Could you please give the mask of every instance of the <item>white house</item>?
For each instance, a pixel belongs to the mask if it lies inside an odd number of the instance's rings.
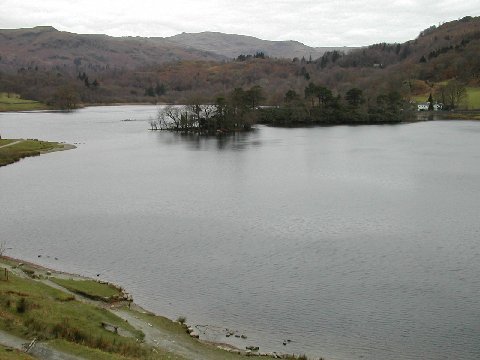
[[[421,103],[417,104],[417,111],[428,111],[430,103],[428,102],[424,103]]]
[[[417,111],[428,111],[429,109],[430,102],[424,102],[426,103],[421,103],[417,104]],[[433,109],[434,111],[438,111],[443,109],[443,104],[441,103],[437,103],[433,104]]]

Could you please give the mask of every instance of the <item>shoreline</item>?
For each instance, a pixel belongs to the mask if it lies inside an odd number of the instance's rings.
[[[77,147],[74,145],[63,142],[59,142],[41,141],[37,139],[22,139],[1,139],[1,141],[11,141],[6,144],[0,146],[0,167],[9,165],[20,161],[25,158],[38,156],[53,152],[71,150]]]
[[[49,282],[48,286],[66,291],[76,297],[80,295],[80,301],[94,304],[98,307],[103,307],[113,312],[127,307],[136,313],[162,318],[173,324],[180,324],[187,336],[208,347],[213,348],[209,351],[218,351],[229,354],[229,356],[245,356],[296,359],[295,355],[276,351],[268,352],[260,352],[258,344],[253,342],[252,339],[242,344],[240,349],[239,345],[227,342],[229,337],[230,339],[240,338],[240,334],[235,331],[225,329],[225,335],[227,340],[223,341],[218,339],[213,340],[211,336],[207,335],[209,326],[194,324],[190,326],[178,320],[176,321],[154,312],[147,309],[134,302],[133,296],[124,290],[122,286],[116,283],[105,281],[89,276],[60,270],[47,266],[39,264],[33,261],[5,255],[5,248],[0,257],[0,267],[4,264],[6,270],[17,276],[28,278],[33,281],[45,282]],[[98,299],[86,298],[84,294],[73,292],[61,286],[56,286],[50,279],[55,279],[92,281],[116,288],[119,292],[121,296],[112,301],[104,303],[98,303]],[[75,145],[69,144],[62,142],[56,142],[56,147],[45,149],[38,149],[35,153],[28,156],[38,156],[52,152],[71,150],[77,148]],[[47,143],[36,139],[2,139],[5,140],[13,140],[12,145],[28,141],[42,142]],[[223,330],[216,335],[224,336]],[[242,334],[241,338],[244,340],[248,337]],[[124,318],[125,322],[133,319]],[[202,327],[207,327],[202,332]],[[11,146],[8,144],[3,146],[6,147]],[[15,162],[20,162],[21,158]],[[203,334],[202,338],[199,337]],[[9,165],[13,163],[3,165]]]
[[[122,318],[125,322],[133,324],[135,321],[149,319],[147,323],[149,327],[152,327],[153,319],[164,319],[160,322],[168,322],[167,327],[176,326],[182,327],[184,334],[184,339],[177,340],[180,347],[183,343],[194,341],[199,347],[207,347],[209,352],[220,352],[221,358],[229,359],[233,356],[237,356],[240,359],[246,356],[254,358],[266,358],[297,359],[300,355],[277,352],[260,352],[258,345],[252,346],[246,346],[242,349],[228,342],[214,341],[200,338],[199,324],[189,325],[181,321],[170,319],[160,314],[151,311],[135,303],[132,293],[127,292],[120,284],[100,280],[85,275],[59,270],[30,261],[17,258],[6,255],[0,256],[0,269],[7,268],[13,275],[20,276],[15,270],[23,271],[25,275],[24,277],[34,281],[54,283],[51,279],[63,279],[93,281],[99,283],[115,287],[121,291],[122,295],[119,299],[111,302],[103,302],[85,297],[78,293],[63,289],[75,297],[79,301],[92,304],[97,307],[103,308]],[[211,356],[212,359],[217,359],[217,356]],[[203,359],[211,359],[207,355],[207,358],[201,357]],[[186,359],[192,359],[187,356]]]

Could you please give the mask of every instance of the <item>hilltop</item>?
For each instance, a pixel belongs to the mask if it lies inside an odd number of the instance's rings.
[[[15,71],[22,68],[35,68],[43,70],[49,70],[56,67],[67,69],[77,70],[86,67],[91,70],[98,71],[105,71],[115,69],[130,69],[179,61],[220,61],[235,58],[242,54],[254,54],[258,52],[263,52],[268,56],[278,58],[311,57],[315,58],[334,48],[315,48],[307,46],[295,41],[268,41],[246,36],[217,33],[181,34],[169,38],[147,37],[114,37],[105,35],[77,34],[58,30],[50,26],[39,26],[32,28],[5,30],[0,30],[0,69],[7,71]]]
[[[105,35],[85,35],[59,31],[49,26],[40,26],[32,28],[8,30],[0,30],[0,67],[4,70],[16,70],[20,68],[35,68],[43,70],[49,70],[58,67],[75,70],[84,66],[97,71],[104,71],[117,68],[134,69],[143,66],[182,60],[223,60],[223,56],[198,50],[156,39],[136,37],[113,37]]]
[[[231,34],[226,34],[218,32],[203,32],[199,33],[183,33],[165,39],[182,46],[187,46],[198,50],[202,50],[224,56],[230,58],[237,58],[240,54],[251,55],[260,52],[264,53],[266,56],[274,58],[286,58],[291,59],[296,58],[315,59],[321,56],[326,52],[335,50],[348,52],[351,48],[343,47],[309,47],[297,41],[275,41],[263,40],[250,36]]]

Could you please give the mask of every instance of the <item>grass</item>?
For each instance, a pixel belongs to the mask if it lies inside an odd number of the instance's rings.
[[[480,88],[467,87],[468,103],[468,108],[471,109],[480,109]]]
[[[144,334],[106,308],[103,302],[80,302],[69,294],[50,286],[42,280],[47,269],[35,269],[35,278],[17,276],[10,273],[8,282],[0,271],[0,329],[25,339],[31,339],[35,337],[56,349],[82,358],[94,360],[131,360],[135,359],[158,360],[168,359],[175,360],[183,360],[182,355],[170,352],[166,349],[150,345],[151,334],[146,344]],[[164,317],[123,305],[113,311],[126,313],[160,332],[173,343],[182,344],[183,348],[199,357],[214,360],[244,360],[244,355],[228,352],[193,338],[187,333],[187,326]],[[53,275],[48,279],[59,285],[98,296],[113,293],[107,284],[100,284],[93,280],[58,279]],[[18,260],[0,257],[0,270],[5,266],[18,266]],[[106,323],[120,328],[119,335],[112,331],[110,326],[106,329],[101,323]],[[24,359],[20,357],[2,357],[4,349],[0,349],[0,359]],[[285,356],[284,359],[298,359],[299,357]],[[265,357],[251,356],[252,359],[265,359]],[[30,265],[26,264],[14,271],[17,271]]]
[[[100,283],[93,280],[78,280],[68,279],[52,278],[51,281],[75,293],[82,295],[91,299],[109,302],[115,301],[119,299],[122,294],[122,290],[110,284]]]
[[[65,145],[55,142],[51,142],[41,141],[34,139],[24,140],[17,144],[1,148],[0,149],[0,166],[4,166],[15,162],[21,159],[26,157],[37,156],[44,152],[51,151],[57,149],[62,149]],[[17,140],[9,139],[2,139],[0,145],[0,146],[5,145],[12,142]]]
[[[8,282],[3,271],[0,271],[0,329],[17,336],[27,339],[37,337],[39,341],[47,342],[51,346],[61,351],[87,359],[97,360],[125,360],[136,359],[159,360],[167,359],[182,360],[183,357],[158,348],[154,349],[143,343],[144,334],[105,308],[78,301],[70,295],[35,279],[19,277],[10,272]],[[96,295],[119,294],[118,289],[113,290],[109,285],[98,283],[92,280],[65,280],[55,279],[56,283],[91,291],[93,289]],[[15,352],[0,348],[0,359],[31,359],[31,357],[17,357]],[[18,266],[18,262],[12,259],[0,258],[0,270],[4,270],[2,264],[10,266]],[[101,323],[105,323],[120,327],[122,336],[104,328]],[[9,357],[3,356],[3,352],[7,352]],[[27,264],[21,266],[18,270],[23,269]]]
[[[74,300],[63,292],[37,281],[26,279],[10,274],[9,281],[0,280],[0,329],[21,337],[28,338],[36,337],[40,340],[53,340],[58,339],[64,341],[64,345],[69,344],[77,344],[99,351],[129,358],[142,358],[149,354],[149,349],[136,341],[143,338],[143,334],[121,319],[107,310]],[[124,337],[102,328],[102,322],[115,325],[129,333],[132,337]]]
[[[129,358],[117,354],[113,354],[104,352],[97,349],[93,349],[79,344],[71,343],[61,339],[57,339],[50,342],[50,343],[54,348],[63,352],[77,356],[84,359],[99,360],[125,360]]]
[[[33,278],[38,276],[40,274],[37,274],[35,270],[36,270],[33,266],[27,263],[23,263],[20,267],[19,264],[21,264],[17,261],[3,257],[1,261],[3,263],[12,267],[13,268],[18,268],[22,271],[27,275]],[[5,280],[5,274],[0,265],[0,280]]]
[[[27,354],[21,351],[14,349],[13,349],[0,345],[0,359],[5,360],[34,360],[34,358]]]
[[[466,104],[468,109],[472,110],[475,109],[480,109],[480,87],[468,87],[466,88],[467,96],[467,102]],[[418,103],[427,102],[430,94],[430,92],[420,94],[412,97],[414,101]],[[441,83],[436,84],[440,86]]]
[[[0,95],[0,112],[13,111],[22,111],[43,110],[48,109],[48,106],[44,104],[37,101],[21,99],[18,94],[10,93],[6,93],[2,92]]]
[[[0,146],[6,145],[15,141],[17,140],[13,139],[0,139]]]
[[[480,113],[470,112],[466,111],[468,112],[450,112],[444,113],[442,114],[445,119],[456,120],[480,120]]]
[[[196,352],[199,356],[213,360],[236,360],[245,359],[245,356],[234,353],[227,352],[207,344],[202,343],[188,335],[186,331],[186,326],[177,322],[174,322],[167,318],[150,313],[139,313],[129,309],[125,308],[124,311],[128,311],[133,315],[151,324],[156,328],[162,329],[164,332],[168,332],[170,338],[174,338],[177,343],[182,343],[191,348],[194,348]],[[261,356],[249,356],[250,359],[269,359]]]

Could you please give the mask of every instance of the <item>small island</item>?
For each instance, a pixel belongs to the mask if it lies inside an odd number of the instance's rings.
[[[321,125],[339,125],[392,124],[415,120],[415,113],[413,107],[404,100],[398,92],[394,91],[378,95],[373,102],[368,102],[362,90],[358,88],[352,88],[344,94],[334,93],[331,89],[311,82],[304,90],[303,97],[292,89],[286,91],[282,105],[273,106],[260,106],[265,98],[263,87],[256,85],[247,90],[236,88],[225,96],[209,99],[202,97],[193,98],[188,100],[186,105],[178,106],[170,105],[160,108],[155,119],[151,118],[149,122],[151,130],[165,130],[186,133],[194,133],[204,135],[222,135],[242,131],[250,131],[255,123],[281,127],[291,127]]]

